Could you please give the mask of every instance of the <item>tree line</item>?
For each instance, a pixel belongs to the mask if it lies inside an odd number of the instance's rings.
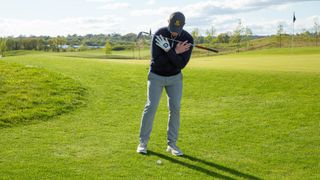
[[[0,55],[3,56],[5,51],[20,50],[28,50],[51,51],[55,52],[70,51],[82,51],[93,48],[104,48],[107,55],[113,50],[129,50],[142,49],[145,47],[150,45],[150,38],[152,37],[145,36],[137,41],[137,34],[133,33],[122,35],[118,33],[113,33],[111,34],[88,34],[83,36],[75,34],[73,35],[52,37],[48,36],[24,36],[0,38]],[[213,47],[222,46],[227,46],[235,48],[238,52],[240,48],[244,48],[248,49],[250,45],[250,41],[254,39],[261,38],[261,36],[254,36],[252,30],[247,26],[246,26],[239,20],[238,24],[232,32],[229,32],[217,34],[215,28],[213,27],[205,31],[205,35],[200,35],[200,32],[198,28],[193,29],[191,33],[194,39],[195,43]],[[314,31],[312,32],[305,30],[301,33],[296,35],[308,39],[312,38],[316,46],[319,44],[319,35],[320,27],[319,20],[314,20]],[[277,34],[272,36],[276,38],[280,48],[282,46],[284,37],[291,36],[284,31],[284,24],[279,23],[277,27]]]
[[[4,45],[6,45],[6,50],[29,50],[52,51],[56,51],[56,52],[69,50],[76,49],[81,49],[81,47],[87,47],[85,48],[91,47],[95,48],[101,47],[105,45],[107,39],[112,44],[123,45],[127,45],[126,41],[127,42],[131,42],[130,41],[134,42],[136,35],[132,33],[127,34],[122,36],[122,35],[116,33],[112,34],[88,34],[84,36],[73,34],[75,35],[61,36],[54,37],[46,36],[33,36],[25,37],[27,36],[11,37],[1,38],[0,42]]]

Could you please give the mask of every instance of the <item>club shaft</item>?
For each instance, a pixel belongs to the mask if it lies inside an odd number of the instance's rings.
[[[171,38],[163,37],[165,38],[172,41],[180,43],[182,43],[182,41],[176,40]],[[151,34],[147,32],[142,32],[142,33],[152,36],[156,36],[160,37],[160,35]],[[195,46],[195,44],[190,44],[193,46]]]
[[[215,49],[209,48],[194,44],[190,44],[194,47],[195,47],[206,50],[218,53],[219,51]],[[176,40],[171,38],[163,37],[165,38],[172,41],[180,43],[182,43],[182,41]],[[152,34],[147,32],[143,32],[141,33],[146,34],[152,36],[160,36],[158,35]]]

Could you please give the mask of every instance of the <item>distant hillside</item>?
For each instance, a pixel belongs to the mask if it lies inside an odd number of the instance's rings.
[[[68,55],[75,57],[81,56],[97,57],[105,59],[115,58],[118,59],[146,59],[150,58],[150,36],[144,36],[137,41],[136,34],[131,33],[123,36],[119,34],[103,35],[85,35],[87,36],[70,35],[66,37],[15,37],[17,38],[10,37],[6,39],[7,51],[5,54],[6,56],[17,55],[16,53],[26,53],[26,51],[18,51],[21,50],[35,50],[42,51],[65,52],[75,52]],[[209,40],[202,36],[195,38],[195,42],[203,46],[213,48],[219,50],[219,54],[195,48],[194,48],[192,56],[195,57],[210,56],[257,50],[275,48],[302,47],[313,47],[320,46],[319,38],[316,37],[315,34],[309,33],[295,35],[292,42],[292,35],[283,34],[280,39],[280,35],[260,36],[254,35],[250,37],[239,37],[240,43],[235,42],[235,38],[228,34],[220,35]],[[105,55],[101,49],[106,41],[107,38],[112,47],[112,55]],[[97,51],[89,51],[91,46],[97,46]],[[78,48],[72,48],[76,46],[73,45],[82,45]],[[61,48],[67,45],[69,45],[68,48]],[[82,51],[85,53],[80,53]]]
[[[247,41],[242,40],[241,39],[240,44],[236,43],[230,43],[232,42],[226,43],[204,44],[201,45],[217,49],[221,52],[218,54],[226,54],[247,51],[259,50],[264,49],[277,48],[300,47],[312,47],[319,46],[320,49],[320,37],[317,41],[316,37],[301,35],[297,35],[292,39],[292,35],[282,35],[280,40],[280,36],[274,35],[270,36],[253,36],[252,35],[251,40]],[[209,53],[211,52],[203,53],[204,51],[203,50],[195,49],[193,53],[194,56],[200,56],[215,55],[215,53]]]

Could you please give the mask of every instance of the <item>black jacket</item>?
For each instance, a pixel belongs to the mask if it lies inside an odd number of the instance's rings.
[[[152,39],[151,50],[151,60],[150,71],[156,74],[163,76],[170,76],[175,75],[180,73],[182,69],[186,66],[189,61],[193,47],[192,45],[189,50],[181,54],[176,54],[175,49],[177,42],[171,41],[170,39],[169,41],[171,48],[168,52],[166,52],[162,49],[156,45],[155,37],[154,35]],[[194,43],[192,37],[187,31],[183,30],[176,38],[175,40],[182,41],[188,41],[188,43]],[[160,34],[164,37],[171,38],[171,34],[167,27],[163,27],[158,30],[155,34],[156,35],[160,35]]]

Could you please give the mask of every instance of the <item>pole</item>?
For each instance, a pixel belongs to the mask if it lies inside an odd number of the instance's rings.
[[[293,27],[292,40],[291,46],[293,49],[294,36],[294,21],[293,23]]]
[[[293,28],[292,26],[293,31],[292,36],[291,49],[293,49],[294,43],[293,45],[294,41],[294,24],[296,20],[295,13],[294,11],[293,16],[293,26],[292,24]]]

